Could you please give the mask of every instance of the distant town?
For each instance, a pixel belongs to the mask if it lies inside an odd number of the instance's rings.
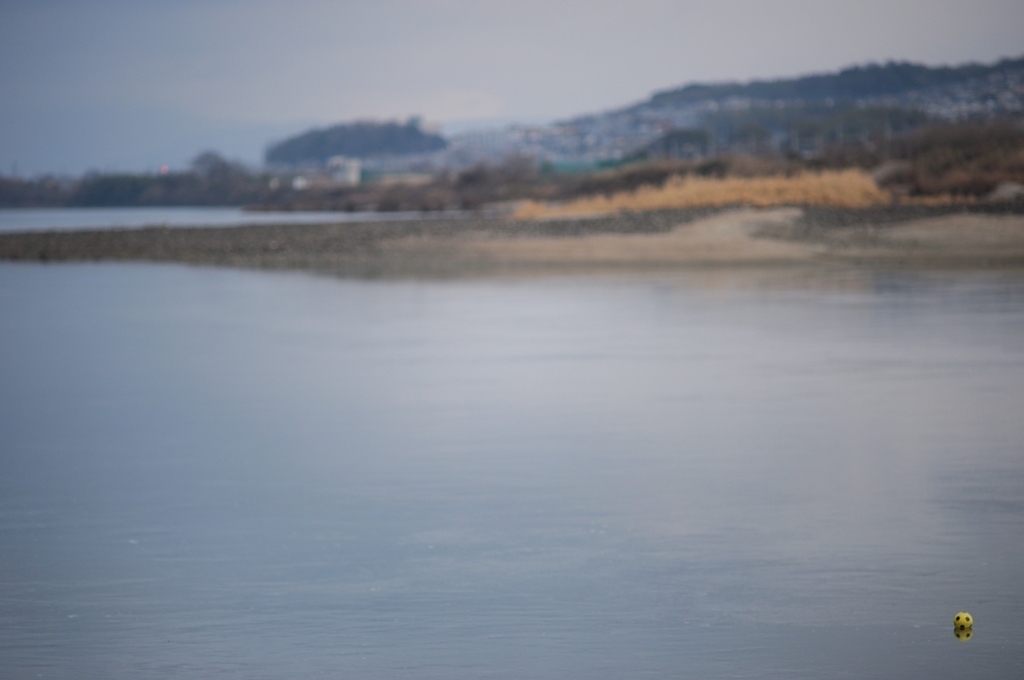
[[[655,94],[647,101],[621,109],[542,126],[518,126],[454,136],[444,150],[398,157],[386,155],[371,159],[367,168],[394,171],[468,167],[484,161],[493,163],[514,154],[568,169],[606,166],[626,160],[661,157],[689,159],[722,153],[793,152],[806,156],[821,154],[828,143],[870,142],[877,137],[884,140],[931,122],[989,121],[1003,116],[1019,120],[1024,113],[1024,57],[987,66],[971,65],[958,68],[934,68],[904,63],[854,67],[835,74],[746,84],[694,85]]]

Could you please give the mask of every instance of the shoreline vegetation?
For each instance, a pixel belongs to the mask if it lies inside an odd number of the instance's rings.
[[[890,199],[905,202],[968,203],[988,200],[1007,188],[1024,195],[1024,129],[1018,121],[998,120],[987,123],[934,124],[893,136],[848,137],[822,144],[810,155],[791,149],[786,152],[738,143],[728,150],[706,151],[684,145],[694,156],[670,156],[680,149],[649,148],[650,155],[620,161],[612,167],[575,171],[561,170],[527,155],[514,155],[456,170],[451,168],[366,176],[354,185],[333,177],[323,169],[253,172],[210,151],[197,156],[189,170],[142,174],[90,174],[77,179],[45,177],[30,180],[0,176],[0,207],[237,206],[259,211],[432,212],[479,209],[496,204],[531,201],[523,216],[541,217],[539,205],[558,206],[554,213],[606,212],[612,209],[661,209],[703,204],[800,204],[857,207]],[[624,205],[624,194],[637,193],[641,201]],[[678,196],[673,201],[662,200],[670,193]]]
[[[456,218],[299,225],[286,224],[234,227],[156,228],[0,234],[0,260],[42,262],[107,261],[163,262],[248,268],[312,271],[346,277],[381,278],[454,277],[514,274],[672,270],[721,266],[864,265],[891,268],[1007,268],[1024,270],[1024,204],[1019,201],[1003,204],[918,205],[893,202],[841,207],[829,205],[708,205],[656,210],[627,210],[595,215],[571,212],[538,217],[486,217],[472,214]],[[793,189],[809,179],[797,177]],[[689,192],[685,182],[675,189]]]
[[[1024,267],[1024,129],[1010,120],[987,123],[937,124],[894,137],[841,138],[808,156],[798,153],[718,153],[685,159],[664,157],[581,174],[549,172],[525,155],[415,180],[345,185],[326,181],[299,183],[253,173],[210,152],[197,157],[190,172],[148,176],[94,176],[63,188],[57,183],[28,183],[0,178],[0,204],[12,206],[66,200],[68,205],[213,205],[226,196],[252,209],[281,214],[279,224],[256,226],[130,229],[0,234],[0,260],[46,262],[75,261],[137,261],[315,271],[350,277],[448,277],[513,273],[672,269],[714,266],[857,264],[890,267]],[[422,212],[423,218],[301,225],[289,223],[288,210]]]
[[[632,191],[622,191],[609,195],[601,194],[579,198],[559,205],[552,205],[530,200],[523,201],[513,214],[514,219],[531,219],[616,213],[622,211],[639,211],[743,205],[761,208],[792,205],[864,208],[893,201],[891,194],[879,188],[870,175],[862,170],[850,169],[841,171],[803,172],[790,176],[735,177],[715,178],[672,175],[660,186],[644,185]]]

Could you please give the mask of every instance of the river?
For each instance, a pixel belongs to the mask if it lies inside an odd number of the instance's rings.
[[[0,678],[90,678],[848,678],[1021,677],[1024,643],[1024,276],[994,273],[775,272],[711,270],[686,274],[429,281],[371,281],[169,265],[0,263]],[[972,640],[954,638],[952,617],[963,609],[976,617]]]
[[[296,211],[252,211],[237,207],[116,207],[112,208],[10,208],[0,209],[0,232],[65,231],[93,229],[115,229],[149,227],[223,227],[268,224],[313,224],[417,219],[448,218],[465,214],[458,211],[425,213],[421,212],[338,212]]]

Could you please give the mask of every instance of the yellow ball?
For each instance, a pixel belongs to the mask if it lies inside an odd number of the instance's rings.
[[[970,640],[973,634],[973,629],[969,627],[962,630],[957,627],[954,630],[954,635],[959,641],[964,642]]]
[[[970,629],[973,625],[973,618],[968,612],[958,612],[954,619],[954,625],[957,630],[963,630]]]

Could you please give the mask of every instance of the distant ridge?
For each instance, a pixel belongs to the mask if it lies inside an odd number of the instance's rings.
[[[842,100],[900,94],[908,91],[947,86],[970,80],[980,80],[997,73],[1024,69],[1024,56],[1014,59],[1005,59],[990,65],[972,63],[954,67],[933,67],[907,62],[892,62],[850,67],[835,73],[817,74],[795,78],[767,80],[755,80],[748,83],[691,84],[678,88],[657,92],[645,104],[653,106],[678,106],[735,97],[764,100],[803,100],[818,101],[828,99]]]

